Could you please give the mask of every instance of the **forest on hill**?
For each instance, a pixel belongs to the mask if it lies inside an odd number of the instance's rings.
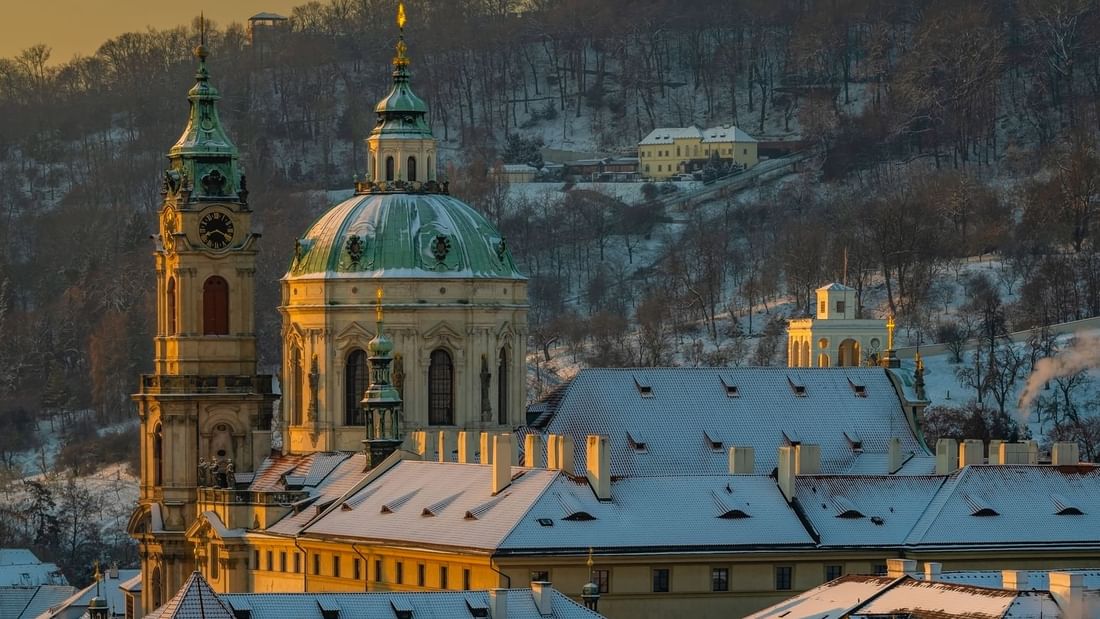
[[[856,287],[868,316],[894,310],[913,342],[1042,325],[1100,314],[1100,264],[1095,229],[1100,193],[1100,7],[1096,0],[645,0],[452,0],[410,3],[407,31],[415,89],[428,103],[452,190],[498,223],[531,281],[533,352],[567,341],[594,364],[670,364],[691,346],[702,363],[779,363],[783,358],[779,303],[804,312],[816,285],[838,279]],[[38,440],[35,427],[64,427],[60,463],[77,471],[126,456],[129,439],[100,430],[134,415],[129,396],[152,361],[154,289],[152,251],[165,153],[183,128],[200,27],[197,20],[188,26],[129,33],[107,41],[92,55],[54,64],[47,41],[0,62],[0,457],[7,464]],[[273,372],[279,357],[278,280],[288,264],[296,237],[326,205],[325,189],[347,189],[363,167],[363,139],[373,125],[373,105],[387,90],[395,32],[392,0],[330,0],[303,4],[289,16],[288,26],[254,45],[242,24],[205,25],[213,82],[222,93],[221,115],[242,154],[257,220],[263,228],[257,305],[262,364]],[[538,146],[626,154],[655,126],[735,124],[764,140],[798,140],[818,155],[795,179],[684,213],[647,199],[634,205],[596,191],[565,192],[556,198],[511,192],[490,173],[497,163],[522,162]],[[1001,290],[980,312],[943,318],[946,279],[974,290]],[[962,260],[996,252],[1002,267],[983,282],[960,282]],[[654,244],[643,262],[633,251],[642,242]],[[763,333],[759,346],[748,351],[743,339]]]

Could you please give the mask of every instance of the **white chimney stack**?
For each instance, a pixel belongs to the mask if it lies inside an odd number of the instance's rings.
[[[979,465],[984,464],[985,460],[984,455],[984,442],[979,439],[966,439],[959,447],[959,468],[969,465]]]
[[[1039,461],[1039,448],[1038,443],[1035,439],[1031,439],[1024,441],[1027,449],[1027,464],[1033,465],[1037,465]]]
[[[611,496],[610,467],[610,455],[607,437],[596,435],[587,435],[587,478],[598,500],[610,500]]]
[[[548,436],[547,457],[547,468],[556,470],[560,470],[569,475],[575,475],[573,463],[574,459],[574,446],[571,436],[552,434]]]
[[[915,578],[917,574],[917,561],[910,559],[887,559],[887,576],[893,578],[899,578],[903,576],[909,576]]]
[[[494,588],[489,590],[489,611],[491,619],[507,619],[507,605],[508,589]],[[507,457],[503,459],[507,462]]]
[[[494,437],[494,452],[492,468],[492,491],[493,495],[497,495],[511,484],[511,463],[509,455],[511,449],[512,435],[505,433]]]
[[[729,473],[732,475],[750,475],[754,473],[754,467],[755,459],[753,447],[735,447],[729,448]]]
[[[1000,448],[1000,456],[999,460],[1001,465],[1017,465],[1028,464],[1029,458],[1029,446],[1024,443],[1001,443]]]
[[[1017,591],[1026,591],[1028,588],[1028,572],[1024,570],[1002,570],[1002,589]]]
[[[547,468],[547,463],[546,452],[542,435],[534,432],[525,435],[525,441],[524,458],[526,467],[537,468]]]
[[[437,453],[438,462],[450,462],[453,449],[455,432],[451,430],[442,430],[438,432]]]
[[[1003,464],[1001,447],[1004,442],[1005,441],[993,439],[995,440],[990,440],[988,448],[988,464],[995,465]]]
[[[926,562],[924,566],[925,570],[925,580],[931,582],[940,580],[942,571],[942,564],[938,562]]]
[[[1071,442],[1055,442],[1052,446],[1051,456],[1053,465],[1058,466],[1077,465],[1080,461],[1079,446],[1075,440]]]
[[[476,463],[475,454],[475,433],[468,431],[460,431],[458,434],[458,450],[457,459],[459,463],[472,464]]]
[[[484,431],[480,433],[480,464],[492,464],[493,460],[493,452],[494,446],[492,433]]]
[[[946,438],[940,438],[936,444],[936,475],[946,475],[955,471],[958,467],[958,448],[957,443],[954,439]]]
[[[1051,571],[1049,575],[1049,590],[1062,612],[1062,617],[1069,619],[1082,619],[1084,615],[1084,577],[1082,573],[1058,572]]]
[[[821,473],[821,463],[820,446],[816,444],[799,444],[795,446],[796,464],[796,475],[813,475]]]
[[[531,581],[531,586],[533,599],[538,613],[542,616],[549,616],[553,615],[553,588],[550,582],[542,581]]]
[[[891,437],[888,443],[888,468],[887,473],[892,475],[898,471],[902,466],[903,462],[900,437]]]

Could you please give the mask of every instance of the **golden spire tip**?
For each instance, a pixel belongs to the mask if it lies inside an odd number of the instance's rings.
[[[376,291],[376,318],[377,322],[382,322],[383,318],[382,300],[383,298],[383,287],[378,287]]]
[[[399,29],[403,30],[405,26],[407,21],[405,9],[404,2],[399,2],[398,7],[397,20],[397,24]]]

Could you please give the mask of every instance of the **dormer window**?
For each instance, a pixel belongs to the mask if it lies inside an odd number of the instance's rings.
[[[737,386],[729,377],[722,377],[721,380],[726,396],[730,398],[735,398],[740,396],[740,394]]]
[[[715,430],[704,430],[704,437],[706,446],[715,451],[722,451],[723,449],[724,443]]]
[[[848,379],[848,382],[852,390],[856,397],[867,397],[866,386],[861,384],[857,384]]]
[[[797,384],[788,376],[788,382],[791,389],[794,394],[798,397],[806,397],[807,394],[805,385]]]
[[[644,398],[654,398],[654,392],[652,386],[643,380],[641,380],[635,375],[633,378],[638,393]]]
[[[627,431],[627,437],[628,443],[632,450],[638,453],[648,453],[647,441],[635,432],[631,432]]]

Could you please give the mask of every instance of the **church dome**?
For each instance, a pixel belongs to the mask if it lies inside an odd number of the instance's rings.
[[[460,200],[445,194],[423,193],[369,193],[357,195],[333,207],[314,223],[296,245],[295,254],[288,278],[319,276],[330,278],[357,277],[526,279],[516,267],[503,236],[480,214]]]

